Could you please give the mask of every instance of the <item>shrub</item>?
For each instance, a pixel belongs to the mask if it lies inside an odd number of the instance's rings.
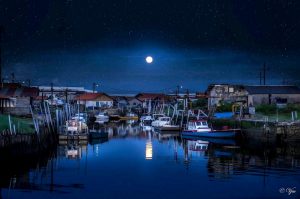
[[[232,105],[234,104],[231,103],[221,102],[221,105],[217,107],[217,110],[215,111],[220,112],[231,112],[232,110]]]
[[[261,113],[267,115],[271,114],[275,114],[277,109],[276,105],[262,104],[263,105],[256,106],[256,112]]]

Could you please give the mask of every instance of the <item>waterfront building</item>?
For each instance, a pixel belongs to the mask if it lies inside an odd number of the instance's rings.
[[[245,90],[247,91],[247,97],[248,95],[247,102],[248,106],[252,105],[255,106],[261,104],[275,104],[279,105],[300,103],[300,90],[297,86],[289,85],[257,85],[255,86],[245,86]]]
[[[30,114],[30,106],[32,105],[33,101],[39,94],[39,89],[34,87],[30,87],[24,86],[18,83],[3,83],[2,85],[1,83],[0,94],[0,108],[2,113],[7,113],[15,115],[26,115]]]
[[[300,103],[300,90],[297,86],[289,85],[241,85],[219,84],[211,84],[206,91],[208,96],[208,107],[210,108],[214,106],[218,106],[222,102],[234,103],[239,102],[244,104],[249,107],[250,106],[254,106],[262,104],[275,104],[279,105],[291,103],[291,104],[296,103]]]
[[[113,98],[108,95],[104,93],[82,93],[84,94],[77,95],[74,100],[76,100],[78,105],[79,104],[83,105],[87,108],[110,108],[113,106],[113,102],[114,102]]]

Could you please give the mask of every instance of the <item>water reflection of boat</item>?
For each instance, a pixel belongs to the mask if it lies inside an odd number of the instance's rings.
[[[232,157],[233,155],[233,153],[228,151],[216,150],[214,152],[214,156],[217,157]]]
[[[216,144],[227,145],[236,145],[236,141],[233,139],[229,139],[215,138],[201,137],[201,140]],[[190,140],[198,140],[200,139],[194,136],[186,136],[183,138]]]
[[[67,147],[65,151],[66,157],[66,158],[71,159],[81,159],[82,151],[81,152],[81,147],[80,147],[76,145],[71,145],[67,146]]]
[[[208,141],[198,140],[193,140],[195,141],[190,140],[188,143],[189,147],[189,150],[194,151],[202,151],[202,152],[207,150],[208,148],[209,141],[208,143]]]
[[[172,132],[161,132],[157,133],[158,135],[158,139],[161,140],[168,139],[176,137],[180,136],[179,135],[179,133],[174,132],[170,131]]]
[[[89,144],[91,145],[95,145],[100,144],[106,142],[108,142],[108,139],[109,141],[108,137],[102,137],[98,139],[89,139]]]
[[[104,132],[106,131],[100,129],[100,130],[91,129],[89,132],[89,137],[92,139],[107,138],[108,136],[108,132]]]
[[[128,113],[124,116],[120,116],[119,119],[122,120],[138,120],[138,116],[134,113]]]
[[[145,125],[141,124],[141,128],[143,132],[148,132],[149,130],[149,132],[153,131],[153,127],[148,125]]]
[[[104,124],[110,121],[109,120],[109,119],[105,119],[101,120],[97,120],[94,122],[100,124]]]

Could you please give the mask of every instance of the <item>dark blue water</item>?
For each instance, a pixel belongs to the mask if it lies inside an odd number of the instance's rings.
[[[242,145],[232,140],[183,140],[175,134],[161,134],[153,132],[144,132],[138,127],[123,126],[109,129],[109,139],[94,140],[87,144],[69,143],[65,145],[59,145],[44,158],[39,157],[29,163],[29,159],[13,160],[13,168],[3,167],[1,173],[1,198],[61,198],[68,199],[97,198],[152,198],[230,198],[300,198],[300,147],[296,144],[281,147],[272,145],[243,143]]]

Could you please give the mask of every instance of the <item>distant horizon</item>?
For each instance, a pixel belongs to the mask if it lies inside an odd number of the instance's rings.
[[[263,54],[262,55],[245,52],[241,52],[229,50],[212,50],[176,49],[172,50],[161,47],[145,48],[129,48],[125,50],[110,49],[110,51],[93,49],[75,52],[54,52],[50,53],[44,52],[29,54],[27,58],[17,57],[12,58],[6,54],[3,57],[4,64],[3,71],[3,78],[10,79],[11,73],[14,73],[16,80],[23,81],[30,79],[32,85],[49,85],[52,83],[59,86],[83,86],[88,89],[92,89],[92,84],[95,83],[99,84],[98,90],[111,93],[163,92],[174,92],[178,85],[193,92],[205,90],[210,83],[247,84],[258,85],[260,82],[259,77],[264,63],[266,63],[268,70],[266,76],[266,84],[282,84],[283,80],[287,84],[300,85],[299,72],[299,60],[298,53],[289,53],[282,57],[280,53],[275,53],[267,55]],[[150,65],[145,62],[145,57],[149,54],[153,56],[154,60]]]

